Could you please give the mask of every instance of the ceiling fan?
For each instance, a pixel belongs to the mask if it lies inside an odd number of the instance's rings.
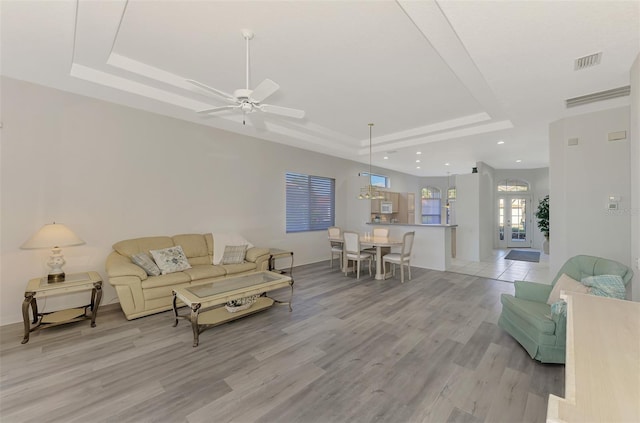
[[[274,93],[280,88],[278,84],[269,79],[264,79],[253,91],[249,87],[249,41],[255,36],[251,30],[243,29],[242,34],[246,42],[246,88],[237,89],[232,94],[213,88],[198,81],[187,79],[187,82],[222,100],[232,103],[231,105],[216,107],[197,111],[197,113],[207,115],[226,110],[238,109],[243,112],[243,116],[258,111],[289,117],[301,119],[306,113],[302,110],[289,108],[261,103],[267,98]]]

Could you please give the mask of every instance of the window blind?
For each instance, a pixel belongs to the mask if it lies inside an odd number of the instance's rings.
[[[325,230],[334,225],[335,221],[335,180],[330,178],[287,172],[286,177],[286,233],[310,231]]]

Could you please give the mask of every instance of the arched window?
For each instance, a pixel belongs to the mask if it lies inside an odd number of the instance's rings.
[[[441,190],[435,187],[424,187],[421,192],[422,198],[421,197],[422,213],[422,224],[441,224]]]
[[[529,185],[527,182],[520,180],[512,180],[506,179],[498,183],[497,190],[498,192],[507,193],[512,193],[529,192]]]

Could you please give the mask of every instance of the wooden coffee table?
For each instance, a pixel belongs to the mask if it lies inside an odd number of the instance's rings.
[[[173,309],[175,317],[174,328],[178,323],[178,318],[183,318],[191,321],[194,338],[193,347],[197,346],[199,342],[199,334],[209,328],[270,308],[275,303],[289,305],[289,311],[292,311],[291,303],[293,294],[293,281],[291,277],[268,271],[263,271],[221,279],[211,283],[189,287],[173,289]],[[224,304],[229,301],[248,297],[254,295],[261,295],[253,305],[248,309],[232,313],[226,310]],[[267,297],[265,293],[288,286],[291,290],[291,297],[289,302],[283,302]],[[190,315],[179,315],[177,303],[178,299],[191,309]]]

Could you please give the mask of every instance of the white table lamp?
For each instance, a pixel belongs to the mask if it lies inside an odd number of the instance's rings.
[[[86,243],[74,233],[65,224],[54,223],[45,225],[21,246],[22,249],[38,249],[51,248],[52,253],[47,264],[51,269],[48,275],[48,282],[52,283],[57,282],[63,282],[65,279],[65,274],[61,267],[66,263],[59,247],[75,246],[84,244]]]

